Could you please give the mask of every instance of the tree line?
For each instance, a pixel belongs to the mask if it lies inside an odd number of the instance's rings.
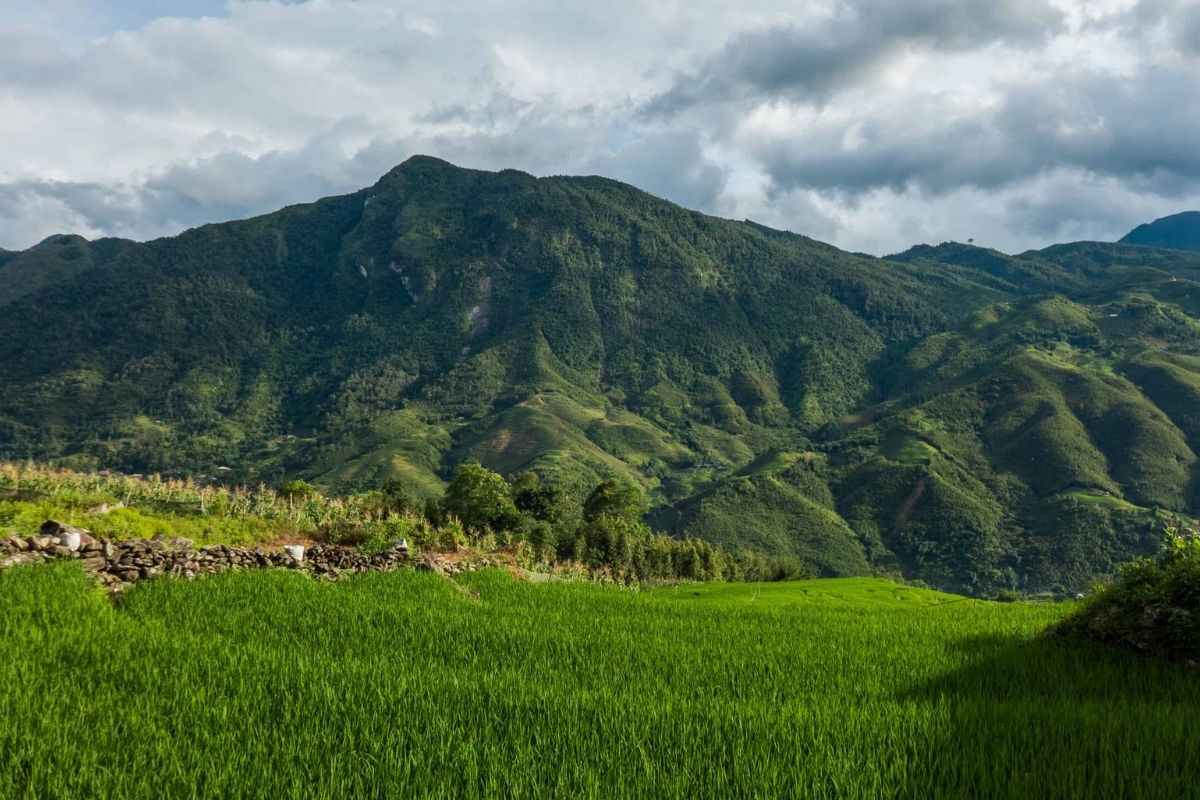
[[[674,538],[654,533],[642,519],[648,508],[640,488],[628,482],[611,478],[600,482],[581,503],[552,480],[544,480],[532,470],[518,474],[511,482],[476,462],[465,462],[460,467],[441,500],[431,498],[420,504],[398,480],[386,483],[377,495],[381,510],[410,515],[419,513],[436,531],[460,527],[468,543],[515,544],[525,550],[534,562],[550,565],[573,563],[623,583],[669,580],[785,580],[808,576],[802,561],[792,556],[766,556],[748,551],[732,553],[699,538]]]

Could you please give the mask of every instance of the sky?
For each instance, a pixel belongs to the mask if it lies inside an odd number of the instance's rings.
[[[701,0],[460,0],[438,3],[399,0],[0,0],[0,248],[21,249],[59,232],[146,239],[362,188],[413,154],[429,154],[475,169],[517,168],[536,175],[597,174],[622,180],[690,208],[803,233],[850,250],[884,255],[920,243],[970,240],[1011,253],[1077,239],[1114,240],[1138,224],[1200,204],[1200,0],[747,0],[739,4]]]

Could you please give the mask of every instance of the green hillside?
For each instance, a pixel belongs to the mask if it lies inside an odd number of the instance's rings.
[[[651,499],[650,521],[663,532],[799,558],[813,574],[900,576],[958,592],[991,593],[1002,588],[1069,594],[1154,546],[1160,516],[1200,514],[1195,395],[1200,377],[1200,254],[1126,244],[1076,243],[1013,256],[954,242],[878,259],[849,254],[799,235],[693,213],[612,180],[479,172],[416,156],[360,192],[140,244],[55,237],[30,251],[0,255],[0,458],[42,460],[85,469],[213,475],[248,484],[302,477],[337,492],[371,489],[396,476],[416,495],[439,497],[459,462],[472,458],[510,477],[531,469],[581,498],[607,476],[638,483]]]

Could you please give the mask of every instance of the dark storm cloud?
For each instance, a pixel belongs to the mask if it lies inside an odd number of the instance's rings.
[[[750,97],[778,96],[802,100],[821,100],[836,90],[859,80],[905,48],[915,47],[944,52],[965,51],[998,43],[1036,44],[1062,30],[1064,15],[1046,0],[916,0],[904,4],[888,0],[858,0],[839,5],[830,19],[803,26],[788,24],[736,34],[723,48],[703,62],[699,69],[676,80],[670,89],[649,101],[644,110],[651,115],[670,115],[698,105]]]
[[[1160,49],[1165,46],[1184,56],[1200,56],[1200,5],[1194,0],[1141,0],[1114,17],[1095,23],[1095,27],[1120,31],[1123,37],[1140,39],[1153,48]]]

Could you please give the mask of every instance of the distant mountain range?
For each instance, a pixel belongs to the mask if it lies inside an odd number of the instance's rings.
[[[1200,211],[1189,211],[1161,218],[1151,223],[1140,225],[1120,240],[1121,243],[1136,244],[1192,251],[1200,251]]]
[[[124,470],[213,475],[220,466],[247,483],[299,475],[337,489],[368,488],[396,475],[418,493],[438,494],[457,463],[471,458],[510,476],[531,469],[579,494],[607,475],[625,478],[648,490],[655,527],[738,547],[797,554],[818,574],[894,574],[955,591],[1074,591],[1131,556],[1153,550],[1161,514],[1200,511],[1200,253],[1200,213],[1179,214],[1136,229],[1120,243],[1075,243],[1014,255],[952,242],[879,259],[851,254],[798,235],[694,213],[612,180],[465,170],[432,158],[415,156],[363,191],[144,243],[56,236],[23,253],[0,252],[0,456]]]

